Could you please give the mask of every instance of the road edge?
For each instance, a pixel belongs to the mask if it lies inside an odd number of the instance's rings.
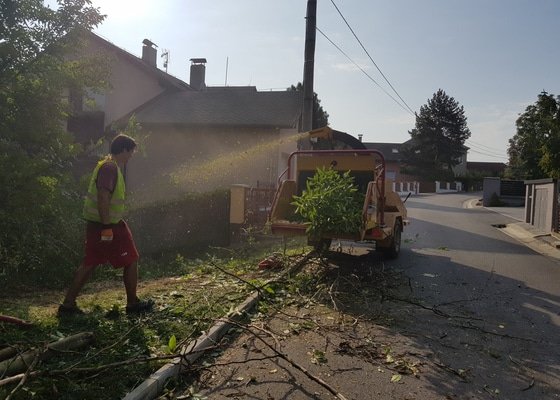
[[[232,312],[216,322],[208,331],[186,345],[180,351],[181,357],[177,357],[153,373],[138,386],[124,396],[122,400],[151,400],[157,397],[163,390],[168,379],[178,375],[183,365],[191,363],[195,361],[203,355],[206,350],[213,348],[219,341],[234,325],[223,319],[239,319],[246,314],[261,300],[262,292],[256,289]],[[313,253],[309,253],[300,260],[273,280],[295,273],[309,260]]]

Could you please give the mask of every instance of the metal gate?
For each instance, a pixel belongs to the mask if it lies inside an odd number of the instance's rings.
[[[534,211],[535,212],[534,219],[534,226],[542,231],[547,231],[547,220],[546,216],[547,212],[548,190],[547,188],[538,188],[535,190]]]

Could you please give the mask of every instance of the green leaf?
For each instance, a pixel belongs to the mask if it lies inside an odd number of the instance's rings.
[[[310,237],[318,238],[332,234],[355,234],[359,232],[363,222],[361,213],[363,202],[363,194],[360,194],[349,171],[342,173],[332,169],[320,168],[315,173],[306,183],[306,188],[300,196],[294,196],[292,204],[296,207],[296,214],[301,218],[301,222],[307,223],[307,232]]]
[[[324,352],[315,349],[312,353],[311,363],[318,365],[324,364],[328,361],[324,353]]]
[[[169,340],[168,345],[168,349],[170,353],[173,353],[175,351],[177,344],[177,340],[175,335],[172,335]]]

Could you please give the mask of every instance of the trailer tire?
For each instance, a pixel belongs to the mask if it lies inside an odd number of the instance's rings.
[[[389,246],[385,247],[379,247],[379,250],[382,251],[387,258],[394,259],[398,257],[400,252],[401,245],[402,227],[400,220],[396,220],[393,232]]]

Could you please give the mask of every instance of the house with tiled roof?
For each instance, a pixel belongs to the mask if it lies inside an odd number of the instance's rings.
[[[400,171],[404,160],[403,149],[412,139],[402,143],[367,142],[363,144],[369,149],[377,149],[384,155],[386,164],[386,179],[390,181],[422,180],[422,177],[416,177],[404,175]],[[452,168],[456,176],[466,175],[467,169],[467,157],[468,147],[463,146],[464,152],[458,162],[459,163]]]
[[[402,143],[373,142],[363,142],[367,149],[375,149],[380,151],[383,155],[385,159],[386,179],[388,181],[392,181],[394,182],[403,180],[406,177],[402,177],[400,172],[401,166],[402,155],[401,151]]]
[[[89,32],[86,36],[87,45],[81,56],[101,56],[108,60],[110,72],[110,87],[102,93],[86,93],[90,101],[83,101],[82,93],[73,97],[74,113],[68,123],[68,129],[82,142],[95,141],[104,135],[109,137],[126,126],[132,115],[141,126],[141,153],[130,161],[127,172],[127,186],[145,202],[157,201],[179,193],[210,190],[227,187],[233,183],[252,185],[275,182],[290,153],[297,148],[303,94],[295,91],[259,91],[254,87],[208,86],[205,81],[206,58],[191,58],[189,84],[157,68],[157,46],[147,39],[143,40],[142,57],[137,57],[95,34]]]
[[[486,176],[493,177],[497,177],[503,175],[507,166],[505,163],[497,162],[473,162],[469,161],[467,164],[467,168],[468,172],[482,174]]]
[[[145,177],[149,173],[157,180],[171,181],[178,192],[185,191],[206,191],[236,183],[254,186],[274,184],[285,166],[290,152],[297,150],[302,99],[301,92],[289,91],[259,91],[254,87],[208,87],[204,84],[202,90],[165,93],[131,112],[147,134],[146,144],[149,149],[149,157],[143,158],[139,157],[131,160],[130,182],[137,187],[144,187],[147,193],[155,182],[146,181]],[[124,126],[129,116],[125,116],[117,125]],[[149,193],[150,197],[155,199],[156,193]]]
[[[138,122],[147,127],[153,127],[163,125],[177,125],[193,127],[229,127],[233,126],[247,128],[289,128],[296,128],[299,123],[301,92],[289,91],[264,91],[260,92],[254,87],[224,87],[214,88],[210,87],[200,91],[185,91],[165,93],[144,104],[133,111]]]
[[[111,129],[112,124],[138,107],[164,93],[171,93],[179,91],[193,91],[189,84],[157,68],[157,50],[154,44],[148,40],[144,40],[142,48],[142,57],[138,57],[120,48],[109,41],[89,31],[84,31],[83,36],[84,45],[78,54],[69,55],[70,58],[74,57],[93,58],[107,64],[109,75],[108,88],[100,93],[81,88],[70,91],[69,97],[73,110],[72,114],[68,121],[68,130],[74,134],[78,142],[87,143],[91,141],[95,142]]]

